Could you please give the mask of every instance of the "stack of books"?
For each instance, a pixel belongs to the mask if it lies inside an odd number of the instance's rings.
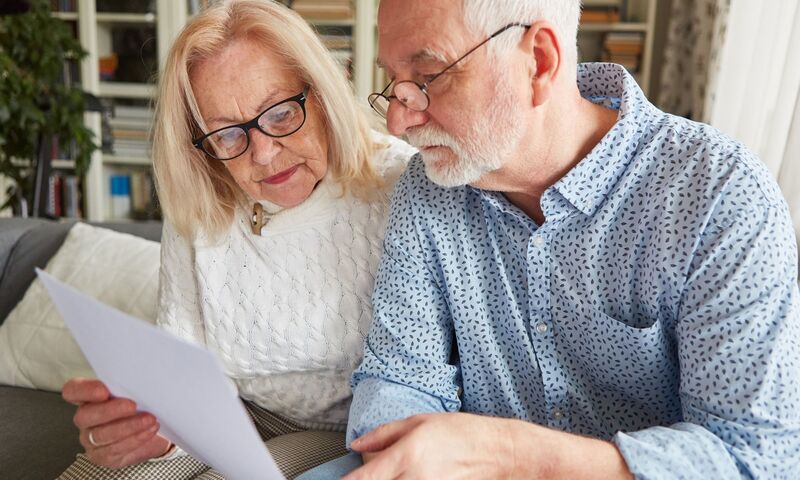
[[[114,116],[109,119],[113,140],[111,147],[113,154],[120,157],[149,158],[150,154],[150,132],[152,124],[152,112],[148,107],[114,105]]]
[[[615,6],[595,6],[593,7],[585,7],[582,9],[580,21],[582,24],[587,23],[615,23],[620,21],[621,19],[619,7]]]
[[[642,33],[630,32],[614,32],[606,34],[604,42],[602,60],[609,62],[620,64],[632,73],[639,73],[644,38]]]
[[[292,8],[305,18],[311,20],[341,20],[353,18],[354,14],[353,6],[351,0],[295,0],[289,3]]]

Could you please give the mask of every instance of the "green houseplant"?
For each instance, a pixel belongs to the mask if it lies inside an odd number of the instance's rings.
[[[78,62],[87,55],[64,21],[51,16],[48,0],[30,0],[31,8],[25,13],[0,17],[0,174],[13,180],[8,199],[0,208],[4,210],[23,200],[32,205],[33,187],[33,165],[41,138],[54,138],[61,145],[74,145],[73,153],[76,175],[82,175],[88,169],[92,152],[97,148],[93,141],[93,133],[83,124],[84,96],[78,85],[74,85],[64,76],[70,62]]]

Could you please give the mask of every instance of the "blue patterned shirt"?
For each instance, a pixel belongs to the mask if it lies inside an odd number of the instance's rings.
[[[584,97],[620,111],[618,121],[591,153],[541,196],[546,221],[540,226],[500,194],[471,187],[442,188],[427,180],[420,158],[413,159],[396,190],[374,297],[374,321],[365,346],[365,358],[353,377],[354,395],[348,431],[348,442],[382,424],[418,413],[461,411],[527,420],[556,429],[614,441],[637,479],[800,478],[800,297],[797,284],[797,247],[785,201],[765,167],[752,153],[711,127],[663,113],[647,101],[633,79],[622,68],[608,64],[581,64],[577,81]]]

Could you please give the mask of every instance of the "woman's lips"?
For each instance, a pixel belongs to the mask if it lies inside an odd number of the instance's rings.
[[[300,165],[299,164],[270,177],[261,180],[261,182],[270,184],[274,185],[283,183],[289,180],[294,174],[298,169]]]

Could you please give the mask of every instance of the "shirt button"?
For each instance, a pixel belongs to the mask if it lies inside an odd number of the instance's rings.
[[[538,235],[534,238],[533,242],[536,247],[540,247],[544,246],[546,242],[544,238],[545,237],[539,236]]]
[[[548,326],[544,323],[540,323],[536,325],[536,331],[541,334],[545,334],[548,330]]]
[[[561,420],[563,417],[564,416],[562,411],[558,409],[554,409],[552,413],[554,419],[559,420]]]

